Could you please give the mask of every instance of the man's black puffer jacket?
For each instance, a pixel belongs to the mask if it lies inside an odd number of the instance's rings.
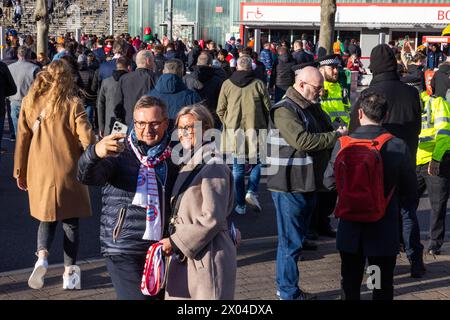
[[[101,249],[102,255],[131,254],[146,254],[150,241],[142,239],[146,224],[146,209],[132,204],[136,190],[137,178],[140,166],[139,161],[127,144],[127,148],[117,157],[109,157],[101,160],[95,153],[93,144],[81,156],[78,165],[78,179],[82,184],[102,186],[102,211],[100,233]],[[162,202],[163,192],[161,182],[158,180],[158,186],[161,204],[160,209],[166,211],[163,215],[164,225],[164,234],[167,235],[167,228],[170,217],[169,203],[173,185],[177,176],[178,168],[168,159],[160,164],[166,166],[166,178],[164,192],[166,198]]]

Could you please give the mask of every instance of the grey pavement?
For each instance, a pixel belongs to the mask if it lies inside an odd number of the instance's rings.
[[[30,289],[27,285],[27,280],[32,269],[19,270],[0,274],[0,300],[110,300],[115,299],[115,294],[104,263],[102,259],[81,261],[82,279],[82,290],[72,291],[62,290],[63,265],[54,265],[49,268],[43,289],[39,290]],[[239,300],[275,300],[275,271],[276,237],[268,237],[248,240],[244,240],[238,251],[238,265],[235,298]],[[427,275],[420,279],[413,279],[409,277],[409,263],[404,255],[399,255],[395,272],[395,299],[402,300],[450,300],[450,246],[448,242],[444,247],[443,254],[435,257],[426,256]],[[306,291],[317,295],[318,300],[335,300],[340,299],[340,261],[339,256],[335,249],[335,240],[328,238],[322,238],[318,241],[320,250],[313,252],[304,252],[302,261],[298,262],[301,276],[300,286]],[[363,299],[371,299],[371,293],[364,284],[361,290]]]

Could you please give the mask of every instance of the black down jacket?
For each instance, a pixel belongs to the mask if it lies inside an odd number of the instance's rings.
[[[103,255],[130,254],[146,254],[150,241],[142,239],[146,225],[146,209],[132,204],[135,193],[140,163],[131,149],[127,148],[117,157],[99,158],[95,153],[93,144],[82,155],[78,164],[78,179],[82,184],[102,186],[102,210],[100,231],[101,251]],[[166,178],[164,192],[160,181],[158,179],[158,188],[160,197],[161,209],[163,213],[164,227],[164,234],[167,235],[167,230],[170,214],[169,203],[173,185],[178,171],[177,167],[169,159],[159,165],[166,166]]]

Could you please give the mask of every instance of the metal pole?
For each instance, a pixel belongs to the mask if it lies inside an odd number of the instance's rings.
[[[257,28],[255,28],[254,31],[254,51],[258,53],[259,54],[261,47],[261,29]]]
[[[113,20],[114,12],[114,6],[113,1],[115,0],[109,0],[109,12],[110,14],[109,19],[110,31],[110,35],[114,35],[114,18]]]
[[[194,27],[194,40],[198,40],[199,36],[198,37],[199,19],[199,0],[196,0],[196,15]]]
[[[139,34],[142,40],[143,38],[143,0],[140,0],[139,3],[140,14],[139,27]]]
[[[1,25],[0,27],[0,59],[2,60],[4,59],[5,41],[5,32],[3,27]]]
[[[379,33],[379,39],[378,43],[381,44],[385,44],[386,34],[384,33]]]
[[[173,2],[172,0],[168,0],[168,37],[171,42],[173,40],[172,36],[173,32]]]

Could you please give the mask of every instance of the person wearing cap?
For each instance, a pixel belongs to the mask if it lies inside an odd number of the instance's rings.
[[[323,94],[321,97],[321,104],[322,108],[330,117],[333,127],[337,128],[340,126],[348,126],[350,118],[349,117],[349,106],[346,100],[346,94],[338,81],[339,73],[338,68],[340,65],[340,60],[337,54],[331,54],[318,59],[320,72],[324,78],[324,89]]]
[[[338,69],[340,62],[338,55],[334,54],[324,56],[318,59],[319,66],[319,70],[324,79],[324,89],[320,100],[322,109],[329,117],[334,130],[340,127],[347,127],[349,122],[349,108],[345,98],[345,93],[338,80],[339,74]],[[329,216],[333,213],[337,198],[337,194],[333,191],[324,190],[317,193],[317,204],[312,214],[309,229],[308,239],[316,241],[319,235],[331,237],[335,237],[336,233],[331,226]]]
[[[233,50],[234,49],[236,49],[236,45],[235,43],[236,39],[233,35],[232,37],[230,37],[229,41],[227,41],[225,45],[225,49],[229,52]]]
[[[347,133],[347,129],[341,128],[334,130],[328,117],[320,106],[319,100],[320,94],[323,89],[323,77],[317,69],[311,66],[314,62],[296,71],[295,82],[294,86],[287,89],[285,98],[273,106],[270,110],[269,117],[268,154],[267,161],[269,165],[267,187],[271,191],[276,210],[278,234],[278,243],[276,263],[276,280],[277,294],[281,300],[301,300],[311,298],[299,288],[299,272],[297,263],[304,245],[311,214],[316,203],[316,192],[324,188],[322,182],[324,173],[331,151],[339,137]]]
[[[411,154],[411,159],[415,159],[418,147],[419,135],[421,131],[421,106],[419,94],[416,89],[401,82],[397,70],[397,63],[395,54],[391,48],[386,44],[381,44],[373,48],[370,57],[370,63],[369,68],[374,76],[368,89],[365,89],[384,95],[388,104],[388,110],[387,115],[383,121],[383,127],[395,136],[404,140],[407,144]],[[411,264],[411,277],[422,277],[425,272],[425,267],[423,261],[423,246],[420,241],[420,231],[416,213],[416,203],[412,203],[407,206],[403,206],[399,213],[402,219],[403,237],[406,253]],[[350,133],[360,126],[358,115],[360,101],[358,100],[352,109],[349,129]],[[417,196],[417,203],[419,199]]]

